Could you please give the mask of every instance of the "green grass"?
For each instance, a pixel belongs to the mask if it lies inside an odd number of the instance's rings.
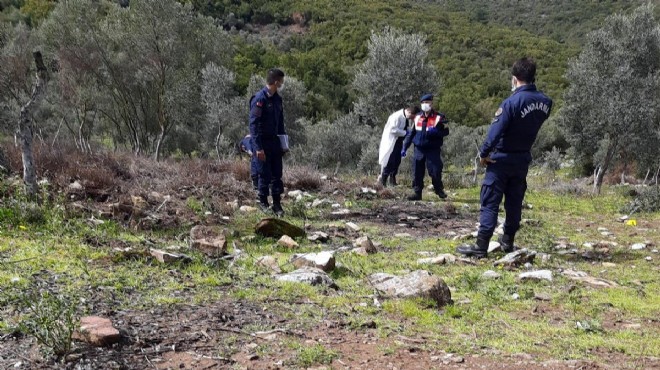
[[[605,363],[604,353],[612,352],[626,356],[632,361],[641,356],[660,356],[660,327],[650,322],[660,316],[660,283],[657,253],[651,262],[645,260],[651,250],[636,252],[628,249],[632,243],[647,240],[660,241],[660,213],[635,214],[639,226],[631,227],[617,221],[621,207],[629,200],[623,187],[604,188],[603,195],[558,195],[549,190],[542,179],[531,179],[526,203],[533,205],[523,211],[523,218],[538,220],[539,226],[524,225],[517,238],[518,243],[552,255],[548,262],[535,261],[535,267],[552,269],[556,279],[551,283],[520,282],[516,278],[520,271],[497,270],[503,276],[497,280],[482,279],[482,273],[493,268],[491,259],[472,265],[457,264],[418,266],[419,252],[452,253],[459,242],[431,234],[413,238],[392,238],[393,232],[363,220],[357,222],[372,239],[383,244],[382,252],[366,257],[345,253],[336,254],[337,260],[343,267],[330,273],[340,290],[275,281],[268,270],[256,267],[255,258],[272,254],[286,273],[295,269],[288,261],[293,253],[320,251],[325,247],[300,238],[300,250],[292,251],[277,246],[274,240],[257,237],[242,242],[240,237],[252,235],[261,214],[236,212],[228,228],[239,233],[228,242],[237,241],[246,255],[233,263],[208,261],[197,253],[185,250],[194,260],[188,264],[163,266],[144,255],[127,256],[114,249],[129,247],[138,252],[182,243],[177,236],[189,230],[141,233],[109,221],[99,226],[91,226],[83,220],[69,217],[58,207],[41,208],[43,216],[33,216],[41,209],[16,203],[0,203],[0,288],[31,286],[40,280],[49,281],[65,294],[79,293],[87,299],[113,300],[116,309],[137,309],[193,303],[205,304],[222,300],[244,300],[256,303],[284,318],[286,327],[314,329],[320,318],[346,323],[348,330],[366,330],[374,324],[381,339],[401,336],[430,338],[423,347],[427,349],[478,355],[485,349],[496,349],[504,354],[527,353],[546,359],[590,359]],[[402,274],[423,268],[443,278],[452,289],[454,304],[439,309],[424,299],[390,299],[377,296],[365,277],[378,272]],[[613,267],[604,267],[601,262],[555,255],[554,242],[563,235],[580,248],[583,243],[610,240],[619,244],[612,254]],[[290,347],[295,353],[290,365],[303,367],[330,363],[341,355],[329,347],[291,342]],[[559,273],[559,268],[569,268],[617,282],[620,286],[608,289],[594,288],[567,279]],[[469,218],[477,220],[479,188],[456,189],[454,205]],[[313,230],[344,225],[343,221],[323,219],[327,209],[304,209],[304,215]],[[371,208],[391,201],[355,199],[348,197],[352,209]],[[15,317],[2,315],[0,330],[9,331]],[[613,325],[617,321],[642,324],[640,329],[624,329]],[[606,227],[615,234],[614,238],[602,237],[597,227]],[[593,330],[576,329],[577,321],[591,323]],[[352,240],[335,238],[331,242],[336,246],[351,244]],[[306,220],[289,215],[286,219],[302,227]],[[550,296],[550,301],[542,302],[533,299],[539,292]],[[397,349],[391,343],[380,348],[385,355]],[[253,330],[270,329],[255,322]],[[407,189],[399,187],[397,194],[402,197]],[[463,202],[469,202],[470,210],[462,210]],[[374,305],[374,296],[380,300],[381,307]],[[189,201],[188,207],[198,207],[196,203]],[[227,351],[232,352],[233,344],[228,343]],[[266,348],[256,351],[265,354]]]

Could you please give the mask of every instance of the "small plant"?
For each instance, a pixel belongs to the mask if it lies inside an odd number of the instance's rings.
[[[307,367],[311,366],[315,364],[330,364],[338,355],[335,351],[329,350],[319,344],[315,344],[317,345],[302,347],[302,346],[297,349],[298,353],[296,358],[297,362],[300,366]]]
[[[21,332],[28,335],[34,336],[42,347],[45,355],[53,355],[60,357],[70,353],[72,344],[72,337],[77,325],[76,308],[74,300],[61,294],[39,289],[15,289],[3,293],[2,300],[12,305],[21,315],[16,327]]]
[[[660,186],[653,186],[655,187],[650,187],[641,191],[634,200],[630,202],[623,208],[623,212],[630,214],[636,212],[655,212],[660,211]]]

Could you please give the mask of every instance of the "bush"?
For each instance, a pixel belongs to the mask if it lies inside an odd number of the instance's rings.
[[[660,187],[654,186],[645,189],[638,193],[635,199],[630,202],[623,208],[623,212],[629,214],[636,212],[656,212],[660,211]]]

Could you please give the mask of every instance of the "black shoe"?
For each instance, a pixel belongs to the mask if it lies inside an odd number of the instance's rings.
[[[498,242],[500,243],[502,251],[506,252],[504,253],[509,253],[513,252],[518,249],[518,248],[514,246],[514,235],[503,234],[503,235],[498,238]]]
[[[442,190],[438,191],[437,190],[436,194],[439,198],[444,199],[446,199],[448,197],[446,193]]]
[[[268,212],[270,209],[270,205],[268,201],[268,198],[266,197],[259,196],[257,202],[260,209],[264,212]]]
[[[395,175],[390,175],[389,180],[389,185],[394,187],[398,186]]]
[[[387,187],[387,182],[388,176],[384,175],[381,175],[380,178],[380,183],[383,187]]]
[[[456,251],[459,253],[464,255],[468,257],[483,258],[487,257],[489,241],[490,238],[487,238],[482,236],[478,236],[477,240],[475,245],[462,245],[457,247]]]
[[[283,217],[285,213],[280,203],[275,203],[275,201],[272,207],[272,210],[278,218],[279,217]]]
[[[407,197],[407,200],[411,201],[415,201],[422,200],[422,194],[420,193],[415,193]]]

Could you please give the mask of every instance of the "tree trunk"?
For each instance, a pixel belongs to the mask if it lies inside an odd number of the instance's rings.
[[[38,194],[38,189],[36,173],[33,156],[32,143],[33,139],[32,120],[32,113],[37,109],[45,94],[47,75],[47,71],[40,52],[36,51],[33,55],[37,69],[36,80],[34,84],[30,99],[21,109],[19,118],[18,129],[19,141],[21,146],[23,165],[23,176],[27,196],[31,199],[35,199]]]
[[[161,146],[165,136],[165,130],[163,126],[161,126],[161,129],[157,142],[154,155],[154,158],[156,162],[159,161]]]
[[[613,159],[616,149],[617,145],[616,141],[611,141],[608,147],[608,149],[602,164],[597,169],[594,185],[594,192],[600,195],[601,191],[602,183],[605,173],[609,167]]]

